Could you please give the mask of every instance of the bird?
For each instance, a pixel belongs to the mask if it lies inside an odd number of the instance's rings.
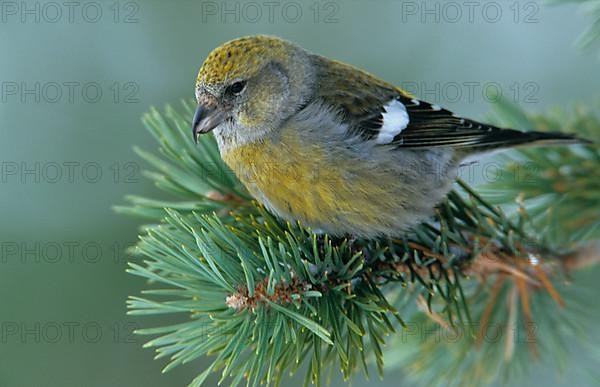
[[[452,188],[456,170],[472,156],[498,149],[534,144],[577,143],[579,139],[571,134],[530,131],[502,128],[461,117],[439,106],[419,99],[398,87],[354,66],[313,53],[292,42],[274,36],[254,35],[231,40],[214,49],[205,59],[196,77],[195,94],[198,105],[192,120],[193,139],[197,142],[201,134],[213,132],[221,157],[255,199],[278,218],[303,225],[317,233],[358,238],[397,237],[432,216],[436,207]]]

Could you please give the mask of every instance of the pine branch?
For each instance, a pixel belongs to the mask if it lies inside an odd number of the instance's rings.
[[[431,367],[422,366],[424,380],[456,371],[465,379],[474,374],[479,381],[493,378],[497,373],[481,371],[481,363],[464,354],[486,353],[505,360],[500,365],[548,350],[534,346],[490,345],[482,341],[484,330],[468,329],[464,342],[450,346],[429,343],[395,343],[393,338],[402,337],[423,321],[433,322],[454,331],[498,321],[503,324],[518,322],[555,324],[552,312],[561,311],[566,298],[557,283],[567,266],[576,268],[580,260],[576,249],[583,236],[573,236],[575,228],[566,227],[572,243],[548,244],[547,235],[524,209],[522,200],[515,211],[507,212],[497,205],[501,200],[489,201],[462,182],[439,206],[435,218],[399,239],[355,240],[317,236],[300,224],[284,224],[254,202],[220,159],[213,140],[204,136],[197,148],[189,138],[189,119],[193,115],[191,102],[183,102],[183,114],[169,107],[163,115],[153,109],[143,120],[159,143],[161,158],[138,149],[137,153],[159,171],[145,174],[161,189],[173,195],[179,201],[163,201],[132,197],[132,207],[120,207],[116,210],[153,220],[156,224],[148,227],[138,246],[142,262],[130,262],[130,273],[149,279],[152,288],[129,300],[130,313],[143,315],[183,313],[190,317],[186,322],[164,327],[145,329],[137,333],[157,336],[145,345],[157,349],[157,358],[170,358],[165,371],[203,356],[211,356],[214,362],[190,384],[199,386],[213,371],[233,385],[261,383],[279,385],[286,374],[305,369],[305,382],[320,385],[325,369],[340,369],[347,380],[359,369],[369,376],[373,361],[379,374],[383,375],[385,337],[392,337],[392,348],[417,348]],[[592,167],[598,168],[597,148],[582,147],[559,156],[578,166],[585,157]],[[506,186],[504,198],[513,201],[522,186]],[[556,211],[564,217],[563,203],[579,204],[576,197],[558,203]],[[600,222],[598,212],[585,226],[594,229]],[[592,118],[586,121],[597,135],[600,127]],[[549,347],[553,353],[565,347],[558,341]],[[557,181],[559,175],[548,175],[548,186]],[[455,356],[440,359],[448,347]],[[586,241],[596,234],[587,234]]]

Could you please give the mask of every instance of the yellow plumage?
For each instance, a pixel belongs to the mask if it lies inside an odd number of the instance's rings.
[[[402,208],[405,196],[399,194],[399,187],[406,182],[399,179],[395,168],[373,168],[359,160],[340,157],[339,153],[332,154],[317,143],[306,143],[294,128],[289,126],[283,129],[279,138],[240,146],[222,153],[223,159],[247,188],[253,196],[278,215],[290,221],[298,221],[317,230],[325,230],[334,234],[342,234],[349,230],[356,236],[367,236],[377,234],[387,234],[396,229],[403,216],[397,211]],[[420,219],[417,215],[413,213],[413,219]]]

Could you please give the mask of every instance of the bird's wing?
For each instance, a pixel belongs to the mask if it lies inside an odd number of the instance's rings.
[[[399,93],[386,101],[379,101],[378,106],[374,106],[372,110],[380,112],[376,118],[370,118],[367,124],[372,137],[378,144],[389,144],[405,148],[434,147],[449,146],[457,148],[468,147],[483,147],[506,146],[521,142],[517,137],[522,132],[498,128],[472,120],[459,117],[451,112],[436,105],[408,96]],[[366,125],[360,119],[356,121],[343,113],[341,114],[354,122],[351,126],[359,131]]]
[[[341,120],[347,125],[352,133],[380,144],[402,148],[425,148],[438,147],[471,148],[480,149],[512,146],[537,141],[574,141],[572,136],[555,133],[523,132],[517,130],[500,128],[457,116],[451,112],[438,106],[415,98],[402,90],[358,69],[342,63],[330,61],[328,65],[323,66],[318,82],[320,86],[317,95],[329,108],[340,113]]]

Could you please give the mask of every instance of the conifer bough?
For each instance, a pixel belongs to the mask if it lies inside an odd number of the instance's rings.
[[[171,201],[129,196],[130,206],[116,207],[121,212],[142,217],[153,223],[145,227],[136,250],[138,258],[130,262],[129,272],[149,280],[149,288],[128,301],[129,315],[181,314],[172,325],[141,329],[136,333],[155,337],[144,345],[156,349],[157,357],[167,359],[165,372],[206,355],[210,362],[190,384],[201,385],[213,372],[226,385],[281,385],[291,373],[303,372],[306,384],[321,384],[339,369],[346,380],[359,370],[368,376],[375,371],[383,378],[385,356],[387,368],[397,366],[420,382],[476,385],[494,380],[521,377],[533,358],[562,365],[572,339],[580,350],[587,344],[578,337],[598,317],[592,290],[584,286],[586,273],[597,272],[597,242],[600,232],[600,152],[594,145],[518,150],[503,158],[506,163],[532,161],[539,168],[535,185],[505,178],[474,189],[461,181],[436,210],[436,217],[400,238],[371,240],[336,238],[312,233],[301,225],[282,222],[257,205],[221,161],[213,139],[205,135],[196,147],[189,139],[189,118],[193,113],[193,102],[184,100],[182,112],[168,106],[163,114],[153,109],[142,120],[160,144],[160,156],[136,148],[136,152],[156,170],[145,174],[161,189],[175,198]],[[546,116],[530,117],[504,103],[497,107],[503,124],[539,130],[576,129],[579,136],[597,140],[600,129],[599,117],[580,109],[572,113],[554,112]],[[454,335],[452,340],[436,340],[436,335],[423,335],[422,329],[431,329]],[[489,327],[500,327],[501,336],[490,341]]]

